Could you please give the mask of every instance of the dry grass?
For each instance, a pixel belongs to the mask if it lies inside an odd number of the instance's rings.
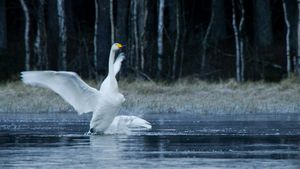
[[[286,80],[279,83],[250,82],[242,84],[237,84],[233,79],[226,82],[214,83],[210,83],[195,80],[191,81],[187,80],[182,80],[172,84],[156,83],[150,82],[121,80],[119,86],[127,99],[121,111],[126,114],[140,114],[152,112],[186,112],[210,114],[235,113],[300,113],[300,83],[295,80]],[[19,82],[9,82],[0,85],[0,112],[38,112],[61,111],[74,111],[72,107],[63,101],[60,97],[49,90],[35,87],[26,86]],[[96,86],[96,83],[90,82],[91,86]]]

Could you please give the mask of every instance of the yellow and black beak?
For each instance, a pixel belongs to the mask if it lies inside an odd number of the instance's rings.
[[[117,46],[120,50],[123,46],[123,45],[119,43],[116,43]]]

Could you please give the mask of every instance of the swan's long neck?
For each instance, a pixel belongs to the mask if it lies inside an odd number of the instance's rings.
[[[109,59],[109,69],[108,76],[110,77],[114,77],[115,73],[114,72],[114,65],[113,67],[115,56],[115,52],[116,54],[115,50],[111,49]]]

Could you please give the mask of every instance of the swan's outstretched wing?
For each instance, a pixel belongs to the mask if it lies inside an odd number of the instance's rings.
[[[114,69],[115,77],[119,71],[120,70],[122,61],[126,58],[125,57],[124,53],[120,53],[114,63]]]
[[[66,101],[73,106],[76,111],[80,114],[89,112],[93,111],[97,103],[99,92],[95,89],[87,85],[77,74],[73,72],[57,71],[25,71],[21,73],[22,81],[26,84],[34,85],[43,87],[48,88],[52,90],[58,94]]]

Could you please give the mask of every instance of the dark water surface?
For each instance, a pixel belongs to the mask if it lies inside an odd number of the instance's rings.
[[[175,113],[150,113],[142,117],[152,123],[153,129],[149,131],[134,131],[129,135],[100,135],[88,136],[83,134],[88,130],[90,115],[77,116],[76,113],[34,113],[30,114],[18,113],[2,113],[0,117],[0,168],[120,168],[136,169],[141,168],[181,168],[264,168],[281,169],[300,168],[300,114],[270,115],[257,114],[247,115],[195,115],[188,113],[181,114]]]

